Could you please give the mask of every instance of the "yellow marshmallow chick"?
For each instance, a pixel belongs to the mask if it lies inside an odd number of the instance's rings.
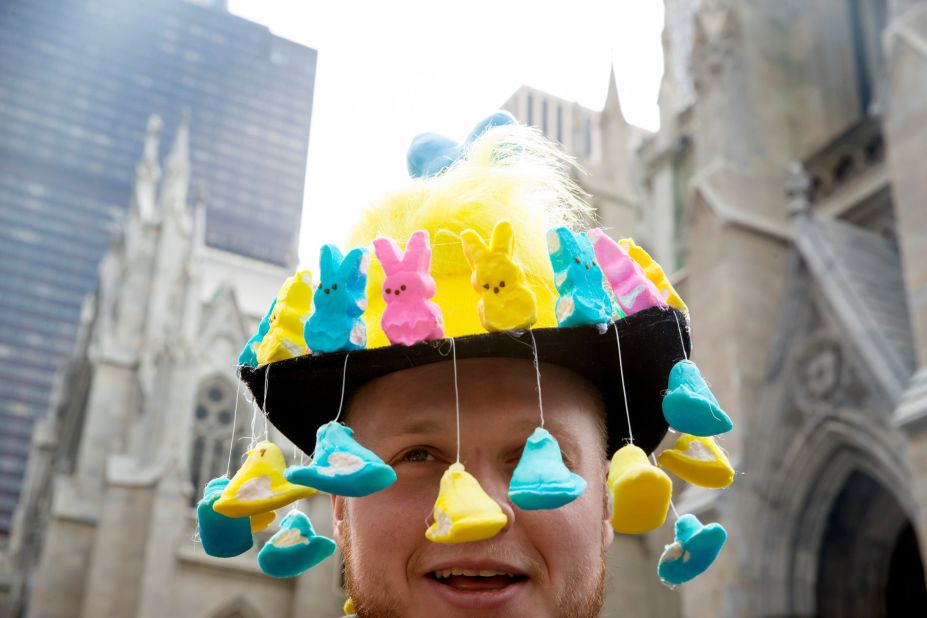
[[[710,489],[722,489],[728,487],[733,481],[734,471],[726,455],[711,437],[699,437],[682,433],[672,448],[661,453],[658,459],[659,465],[691,484]]]
[[[304,325],[310,314],[313,293],[312,286],[312,276],[310,270],[300,270],[286,280],[278,293],[275,305],[268,321],[269,327],[257,351],[257,358],[259,365],[296,357],[305,354],[307,350],[304,334]]]
[[[527,329],[537,321],[537,303],[535,295],[528,286],[524,270],[521,265],[513,261],[514,245],[514,231],[510,220],[501,220],[494,226],[489,247],[475,230],[464,230],[461,235],[464,253],[472,271],[471,284],[480,296],[478,311],[482,325],[488,332],[522,329]]]
[[[276,515],[275,511],[267,511],[269,512],[252,515],[250,519],[251,523],[251,532],[256,533],[265,530],[275,520]]]
[[[688,315],[687,307],[669,281],[661,266],[641,247],[637,245],[633,239],[627,238],[619,240],[619,245],[623,247],[634,260],[640,265],[648,279],[656,285],[666,303]]]
[[[616,532],[626,534],[638,534],[658,528],[665,522],[672,494],[672,482],[665,472],[651,464],[645,452],[631,443],[615,452],[611,461],[608,476],[608,484],[613,505],[612,526]]]
[[[471,542],[492,538],[507,524],[507,518],[500,506],[484,491],[475,477],[465,471],[464,465],[458,462],[453,464],[445,471],[440,482],[439,494],[434,507],[434,523],[426,530],[426,537],[433,542],[449,544]]]
[[[283,475],[286,465],[282,450],[270,441],[263,441],[248,451],[246,461],[236,473],[213,506],[214,511],[228,517],[240,517],[260,515],[287,505],[295,501],[316,494],[317,490],[305,486],[293,484],[286,480]]]

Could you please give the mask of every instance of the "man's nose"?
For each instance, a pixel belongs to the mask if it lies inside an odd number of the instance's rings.
[[[468,466],[467,471],[474,475],[483,489],[501,508],[508,521],[499,534],[503,533],[514,525],[516,516],[514,507],[509,498],[508,492],[511,475],[510,471],[504,471],[486,463],[481,462],[472,468]]]

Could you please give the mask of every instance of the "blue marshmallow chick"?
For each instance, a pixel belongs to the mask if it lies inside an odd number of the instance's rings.
[[[286,479],[293,483],[308,486],[335,495],[351,497],[362,497],[386,488],[396,481],[396,474],[392,467],[384,463],[376,454],[359,444],[353,437],[353,430],[335,420],[321,426],[317,431],[315,455],[310,466],[290,466],[285,473]]]
[[[550,258],[555,275],[554,281],[560,296],[556,302],[555,312],[559,327],[607,324],[613,320],[613,306],[609,296],[605,289],[603,272],[597,263],[593,247],[591,243],[584,233],[575,234],[565,227],[560,227],[548,230],[547,241]],[[619,309],[616,314],[623,317]]]
[[[666,546],[658,564],[658,575],[666,584],[679,585],[691,580],[708,569],[720,553],[727,539],[727,533],[721,524],[715,523],[704,525],[692,514],[685,514],[678,519],[675,526],[675,542]]]
[[[709,437],[730,431],[733,427],[733,423],[727,414],[722,410],[718,401],[701,375],[697,366],[692,361],[683,360],[676,363],[670,373],[667,393],[662,402],[662,409],[667,423],[676,431],[701,437]]]
[[[314,310],[304,326],[304,336],[307,345],[313,354],[363,349],[366,345],[366,327],[361,317],[367,306],[366,287],[369,264],[369,251],[363,248],[352,249],[344,258],[335,245],[324,245],[321,250],[320,263],[320,283],[313,297]]]
[[[570,471],[563,462],[559,445],[555,438],[545,429],[537,427],[527,441],[524,450],[510,482],[509,497],[517,507],[527,510],[552,509],[558,508],[578,498],[586,489],[587,483],[582,477]]]
[[[213,505],[219,498],[225,488],[230,482],[228,478],[223,476],[211,480],[205,487],[203,497],[197,505],[197,518],[198,534],[204,550],[209,556],[224,558],[233,557],[241,554],[251,548],[253,542],[250,518],[246,517],[234,518],[225,516],[213,510]]]
[[[277,532],[267,542],[258,553],[258,564],[263,572],[271,577],[282,578],[295,577],[314,567],[334,553],[336,545],[333,540],[316,534],[308,517],[298,510],[293,510],[284,517]]]

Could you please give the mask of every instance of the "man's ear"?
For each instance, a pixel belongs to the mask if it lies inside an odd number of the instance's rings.
[[[604,485],[604,493],[603,508],[604,522],[602,534],[603,547],[607,549],[613,542],[615,537],[615,533],[611,523],[614,505],[610,488],[607,482],[607,476],[609,468],[609,459],[604,459],[604,471],[602,477]]]
[[[339,548],[343,548],[344,537],[343,532],[344,528],[347,524],[345,517],[346,501],[344,497],[331,495],[332,516],[333,524],[333,529],[335,540]]]

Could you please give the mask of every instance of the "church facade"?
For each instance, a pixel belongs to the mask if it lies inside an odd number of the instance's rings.
[[[302,578],[281,581],[265,576],[257,566],[256,553],[276,528],[255,535],[255,547],[237,558],[220,560],[206,555],[196,541],[195,504],[206,481],[238,466],[251,435],[264,435],[264,420],[238,385],[234,360],[290,270],[205,246],[203,196],[193,196],[194,208],[188,206],[190,175],[187,120],[181,121],[162,176],[158,160],[159,118],[150,120],[144,155],[137,167],[133,197],[126,221],[100,266],[98,290],[84,302],[79,343],[34,438],[25,493],[17,511],[8,566],[7,612],[37,617],[150,616],[172,615],[211,618],[255,618],[273,616],[338,615],[343,601],[340,559],[329,560]],[[332,536],[328,498],[317,496],[298,505],[314,522],[319,533]],[[270,437],[292,458],[293,446],[269,426]]]
[[[927,167],[927,2],[909,0],[778,2],[717,0],[666,0],[665,73],[660,95],[661,130],[637,149],[645,215],[660,221],[664,234],[651,240],[672,246],[680,289],[692,312],[693,355],[736,424],[720,441],[740,474],[725,493],[689,488],[675,498],[678,509],[725,525],[731,536],[717,563],[705,574],[679,589],[681,616],[882,616],[926,602],[923,562],[927,552],[927,246]]]

